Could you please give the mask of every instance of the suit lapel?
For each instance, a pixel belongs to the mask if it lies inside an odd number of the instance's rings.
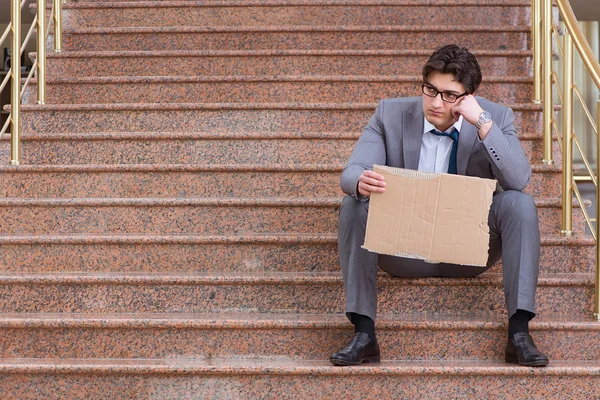
[[[477,128],[469,123],[465,120],[463,120],[461,131],[459,135],[459,140],[457,152],[457,173],[460,175],[465,175],[469,158],[474,144],[476,139],[478,135]]]
[[[424,117],[422,105],[422,99],[419,98],[412,108],[405,112],[403,116],[402,138],[403,144],[404,168],[418,170],[420,152],[422,140],[424,121]]]

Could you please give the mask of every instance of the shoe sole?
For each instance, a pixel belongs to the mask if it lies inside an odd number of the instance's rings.
[[[511,356],[505,355],[505,362],[509,363],[518,364],[523,366],[534,367],[544,367],[548,365],[550,361],[544,360],[539,360],[526,363],[527,362],[519,362],[518,357]]]
[[[365,358],[361,361],[354,362],[337,359],[334,359],[330,358],[330,362],[335,366],[355,366],[360,365],[364,363],[368,364],[369,363],[380,363],[380,356],[373,356],[371,357],[367,357]]]

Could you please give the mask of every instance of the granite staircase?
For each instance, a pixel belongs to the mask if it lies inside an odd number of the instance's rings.
[[[581,213],[574,218],[575,237],[560,237],[560,167],[542,165],[541,108],[532,104],[532,54],[529,48],[530,0],[371,0],[81,1],[64,5],[64,52],[48,54],[48,104],[35,105],[35,85],[26,91],[22,113],[22,166],[0,168],[0,261],[0,395],[4,398],[182,399],[187,398],[487,398],[591,399],[600,397],[600,324],[592,320],[594,242],[584,232]],[[475,279],[396,279],[380,274],[378,333],[384,361],[379,365],[336,369],[326,359],[352,336],[344,314],[344,294],[336,247],[337,214],[341,199],[338,177],[361,131],[381,98],[420,94],[420,68],[433,49],[451,41],[470,48],[480,60],[485,77],[479,94],[511,106],[534,173],[527,191],[535,196],[542,227],[542,258],[538,293],[539,315],[531,324],[537,343],[552,359],[544,370],[520,367],[503,363],[506,325],[500,265]],[[8,141],[0,142],[0,156],[8,161]]]

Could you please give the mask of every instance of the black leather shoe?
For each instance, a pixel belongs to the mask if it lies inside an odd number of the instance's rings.
[[[340,366],[346,366],[359,365],[363,363],[371,363],[380,362],[380,349],[376,340],[371,340],[367,333],[361,332],[357,332],[353,337],[350,343],[339,352],[335,353],[330,357],[330,361],[333,365]]]
[[[532,337],[528,334],[524,332],[519,332],[514,335],[513,338],[508,341],[505,351],[505,361],[509,363],[517,363],[524,366],[537,367],[543,367],[548,365],[549,361],[548,357],[539,351],[533,341]]]

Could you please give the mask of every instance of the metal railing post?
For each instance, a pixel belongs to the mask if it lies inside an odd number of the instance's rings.
[[[599,322],[600,320],[600,248],[598,240],[600,236],[600,187],[596,186],[596,236],[597,240],[596,245],[595,292],[594,311],[594,315]],[[600,139],[599,141],[600,135],[598,135],[597,141],[596,164],[596,176],[600,178]],[[597,100],[597,124],[598,130],[600,133],[600,94]]]
[[[38,104],[45,104],[46,92],[46,44],[45,40],[46,24],[46,0],[37,0],[37,41],[36,45],[37,49],[37,92]]]
[[[541,64],[542,40],[541,33],[542,13],[540,0],[532,0],[532,33],[533,55],[533,67],[534,89],[534,95],[533,102],[536,104],[541,104],[542,98],[542,87]]]
[[[54,48],[55,52],[61,52],[62,50],[62,0],[54,0]]]
[[[21,20],[20,15],[21,9],[19,0],[11,0],[11,27],[12,34],[11,57],[11,148],[11,156],[10,165],[14,166],[19,165],[20,155],[19,131],[20,127],[20,96],[21,74],[20,56],[21,48]]]
[[[572,149],[573,139],[573,42],[570,34],[567,31],[564,36],[564,53],[562,77],[564,102],[563,107],[563,125],[562,129],[563,135],[563,144],[562,205],[563,214],[561,235],[572,236],[572,220],[573,178],[572,159],[573,153]]]
[[[552,88],[552,26],[553,22],[552,7],[552,0],[543,0],[544,7],[543,12],[543,26],[542,30],[543,40],[543,119],[544,145],[544,155],[543,162],[551,166],[554,162],[552,155],[552,125],[553,111]]]

